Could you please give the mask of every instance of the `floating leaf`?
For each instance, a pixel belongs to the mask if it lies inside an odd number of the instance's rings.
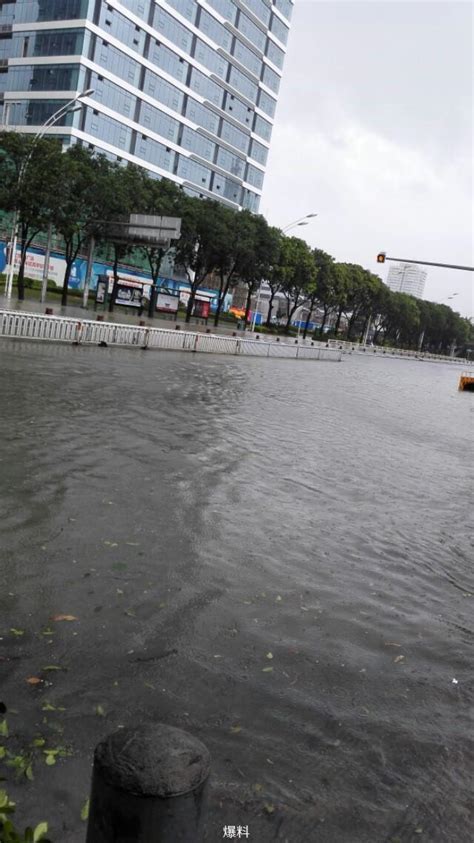
[[[91,800],[87,799],[81,810],[80,816],[82,821],[87,821],[89,816],[89,809],[90,801]]]
[[[14,628],[10,628],[10,632],[15,636],[19,637],[24,635],[26,630]]]
[[[25,774],[26,778],[30,781],[33,781],[34,778],[32,765],[31,763],[26,767]]]
[[[105,545],[109,547],[117,547],[119,543],[107,541],[104,541],[104,545]]]
[[[46,756],[45,761],[46,765],[51,766],[55,765],[56,761],[55,754],[49,753]]]
[[[59,614],[52,617],[51,620],[55,622],[66,621],[70,622],[73,621],[77,621],[78,619],[76,616],[67,614]]]
[[[7,752],[6,748],[4,746],[0,746],[0,759],[4,759],[7,753]]]
[[[282,598],[279,594],[276,598],[276,602],[281,602],[282,600]]]
[[[231,727],[230,732],[233,734],[237,734],[241,732],[241,728],[243,728],[239,725],[235,725]]]
[[[53,630],[49,628],[48,628],[44,630],[43,629],[42,634],[46,636],[50,636],[55,634],[55,630]]]
[[[272,658],[273,660],[273,654],[270,652],[269,651],[266,655],[266,658],[271,660]]]
[[[273,667],[269,666],[271,667],[266,667],[262,669],[262,672],[271,672],[273,671]]]
[[[38,824],[34,830],[33,839],[33,843],[40,843],[40,841],[44,839],[48,831],[48,822],[43,822]]]
[[[42,668],[42,670],[46,672],[53,671],[58,671],[67,670],[67,668],[62,667],[58,665],[48,665]]]
[[[105,717],[105,711],[102,705],[101,706],[100,704],[96,706],[95,713],[99,716]]]
[[[405,656],[404,655],[400,655],[394,658],[394,663],[398,663],[404,660]]]
[[[33,686],[40,684],[43,680],[40,678],[35,676],[31,676],[26,679],[27,683]]]
[[[264,806],[265,811],[269,814],[273,814],[275,809],[273,805],[270,803],[265,803]]]
[[[44,738],[36,738],[32,743],[33,746],[38,748],[42,748],[45,744],[46,742]]]
[[[253,788],[256,793],[260,793],[263,789],[263,785],[259,783],[256,783]]]
[[[0,736],[4,737],[8,737],[9,735],[8,724],[6,719],[4,719],[4,720],[0,722]]]

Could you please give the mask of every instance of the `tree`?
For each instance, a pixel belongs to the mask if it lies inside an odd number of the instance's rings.
[[[143,212],[150,215],[180,217],[181,211],[187,200],[179,187],[168,179],[157,180],[146,177],[144,196],[145,206]],[[163,260],[167,253],[174,248],[174,241],[170,240],[166,245],[150,245],[142,246],[141,249],[147,258],[152,278],[152,286],[149,304],[149,317],[154,316],[156,304],[157,286],[160,271]]]
[[[182,206],[182,220],[181,235],[176,245],[176,262],[183,267],[186,273],[190,287],[190,291],[186,311],[186,322],[189,323],[193,312],[197,291],[215,268],[218,260],[218,250],[216,246],[215,232],[219,224],[219,220],[222,210],[222,206],[214,200],[203,200],[187,197]]]
[[[218,259],[216,267],[220,280],[219,285],[218,302],[214,322],[217,327],[219,316],[229,289],[242,279],[246,284],[250,274],[251,279],[247,297],[247,320],[250,307],[250,299],[255,287],[271,273],[271,268],[277,257],[280,243],[280,233],[278,229],[270,227],[263,218],[252,214],[247,210],[236,212],[223,209],[221,223],[216,232],[216,244],[218,244]],[[262,273],[262,277],[253,277],[252,264],[257,273]]]
[[[348,324],[347,331],[348,338],[350,338],[354,324],[366,302],[365,292],[367,284],[366,271],[359,265],[349,263],[345,263],[345,284],[343,300],[340,304],[343,305],[342,312],[339,316],[339,321],[344,312]],[[338,323],[336,333],[338,333],[339,327]]]
[[[262,282],[272,276],[274,269],[279,257],[282,239],[280,232],[276,229],[269,227],[263,216],[255,214],[252,218],[252,235],[241,255],[239,263],[239,276],[247,287],[247,296],[245,310],[245,325],[249,321],[252,297]]]
[[[59,166],[59,176],[61,183],[61,189],[51,215],[51,219],[55,228],[63,237],[66,264],[63,280],[61,306],[67,306],[69,280],[73,264],[95,225],[95,220],[100,219],[100,186],[101,181],[98,177],[100,169],[106,168],[105,159],[94,157],[92,152],[76,144],[62,154]]]
[[[104,156],[99,156],[97,160],[97,168],[95,173],[97,202],[96,209],[98,216],[91,226],[96,240],[104,243],[111,244],[113,248],[113,269],[114,285],[118,283],[118,265],[137,247],[126,239],[126,227],[115,223],[127,223],[131,214],[142,212],[146,202],[146,191],[149,179],[147,174],[143,169],[131,164],[124,166],[118,162],[109,162]]]
[[[381,328],[384,333],[384,341],[387,340],[391,343],[398,345],[406,345],[410,347],[416,343],[419,334],[420,322],[420,314],[417,299],[404,293],[390,291],[386,299],[384,311],[381,315]]]
[[[61,191],[60,167],[62,156],[60,143],[53,139],[42,139],[35,141],[31,137],[13,132],[1,132],[0,137],[0,206],[6,211],[16,213],[19,233],[20,253],[20,264],[18,274],[18,300],[24,300],[24,275],[27,250],[38,233],[46,228]]]
[[[325,294],[329,289],[331,282],[334,262],[334,258],[330,255],[319,249],[313,249],[313,258],[316,270],[316,276],[310,290],[307,304],[308,308],[307,316],[303,333],[303,339],[306,339],[309,328],[309,324],[317,301],[321,302],[321,296]],[[325,324],[327,313],[327,309],[324,314],[324,320],[321,329],[321,334]]]
[[[285,328],[285,333],[289,332],[292,317],[296,311],[304,302],[308,300],[308,296],[312,293],[317,273],[315,262],[310,248],[306,242],[296,237],[284,237],[282,245],[281,254],[282,276],[281,291],[286,299],[287,307],[287,318]]]
[[[282,247],[284,240],[284,236],[280,230],[276,229],[272,229],[272,235],[275,239],[275,259],[272,268],[268,275],[267,281],[270,292],[270,296],[268,302],[268,306],[266,322],[266,327],[270,327],[272,323],[273,304],[277,293],[281,291],[283,280],[284,266],[282,261],[283,253]]]
[[[251,216],[248,211],[242,211],[240,214],[226,207],[222,207],[220,218],[216,222],[214,236],[215,258],[215,272],[218,278],[218,290],[216,308],[214,315],[214,326],[218,326],[221,313],[225,303],[226,297],[230,289],[237,281],[237,267],[241,251],[245,249],[249,234],[248,230],[251,225]]]

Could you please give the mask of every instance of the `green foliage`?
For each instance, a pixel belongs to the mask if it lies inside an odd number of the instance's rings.
[[[11,216],[18,214],[21,261],[17,281],[19,298],[24,299],[26,285],[35,291],[41,284],[23,278],[26,250],[33,239],[51,224],[64,243],[66,264],[61,303],[66,304],[68,295],[81,295],[80,291],[68,291],[70,269],[77,255],[85,252],[89,238],[93,236],[101,253],[111,246],[116,276],[119,264],[127,258],[145,260],[154,282],[158,279],[166,248],[137,246],[123,240],[123,228],[115,223],[126,222],[132,213],[178,216],[183,220],[180,240],[170,246],[177,265],[183,268],[188,277],[191,289],[185,319],[190,320],[197,291],[207,280],[218,290],[218,305],[214,321],[217,326],[227,292],[240,283],[247,287],[246,316],[248,321],[252,297],[263,280],[269,284],[270,298],[266,326],[271,327],[276,293],[285,298],[285,332],[291,332],[291,323],[298,308],[306,304],[305,337],[311,318],[319,322],[319,337],[324,336],[327,323],[331,324],[331,334],[352,340],[361,339],[371,324],[376,342],[447,354],[454,345],[465,350],[474,344],[472,325],[448,307],[390,291],[376,275],[356,264],[338,263],[321,249],[310,250],[306,242],[270,227],[263,217],[244,210],[237,212],[216,201],[191,198],[171,180],[151,178],[143,168],[111,161],[76,144],[62,152],[60,143],[54,139],[37,139],[14,132],[1,132],[0,137],[0,208]]]
[[[306,242],[296,237],[284,237],[282,243],[278,270],[280,277],[280,289],[286,299],[287,307],[287,319],[285,329],[289,330],[292,318],[297,309],[303,304],[308,301],[312,294],[316,292],[317,269],[312,252]]]
[[[51,843],[47,837],[48,829],[48,825],[45,821],[40,823],[34,828],[30,827],[26,828],[24,832],[20,832],[13,823],[12,817],[16,808],[16,804],[10,800],[5,790],[0,790],[0,837],[1,843]]]

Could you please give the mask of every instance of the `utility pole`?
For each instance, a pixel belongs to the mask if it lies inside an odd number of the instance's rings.
[[[377,263],[383,263],[387,261],[394,261],[404,263],[418,264],[438,267],[455,269],[465,271],[474,271],[474,267],[461,265],[455,265],[443,263],[400,258],[387,256],[385,252],[381,252],[377,254]]]

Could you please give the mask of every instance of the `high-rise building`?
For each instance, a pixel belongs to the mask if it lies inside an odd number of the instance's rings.
[[[77,141],[112,158],[141,165],[155,176],[172,179],[191,195],[218,199],[235,208],[258,210],[285,54],[293,0],[102,0],[0,0],[0,122],[15,130],[35,134],[48,118],[79,92],[94,89],[81,110],[69,114],[45,133],[61,137],[65,146]]]
[[[418,298],[423,298],[424,289],[427,275],[427,271],[417,265],[408,263],[399,263],[391,265],[387,277],[386,284],[393,292],[402,292]]]

